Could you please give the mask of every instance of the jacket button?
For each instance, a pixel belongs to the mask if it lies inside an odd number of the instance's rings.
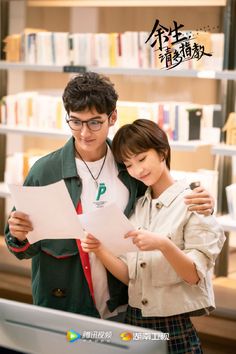
[[[56,297],[61,297],[59,298],[64,297],[66,296],[65,292],[66,294],[66,290],[64,289],[56,288],[52,290],[52,295]]]
[[[157,210],[158,209],[162,208],[163,204],[161,202],[157,202],[156,205]]]
[[[144,305],[147,305],[148,304],[148,300],[146,299],[144,299],[140,302]]]
[[[146,266],[146,262],[141,262],[140,265],[141,268],[145,268]]]

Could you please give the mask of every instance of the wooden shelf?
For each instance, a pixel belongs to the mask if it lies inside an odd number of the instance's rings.
[[[218,71],[210,70],[206,71],[188,70],[178,70],[173,69],[169,70],[153,69],[149,68],[145,69],[139,68],[132,68],[110,67],[101,67],[90,66],[86,67],[86,71],[93,71],[98,73],[102,73],[108,75],[129,75],[139,76],[172,77],[200,78],[203,79],[216,79],[220,80],[224,79],[229,80],[236,80],[236,70],[226,71]],[[64,71],[64,66],[52,65],[29,64],[22,62],[14,62],[0,61],[0,69],[5,70],[18,70],[40,72],[46,71],[48,72],[74,73],[78,72],[78,66],[69,66],[70,70],[68,72],[68,67],[66,65],[67,71]]]
[[[70,131],[66,132],[67,131],[62,131],[58,129],[49,129],[35,128],[17,127],[0,125],[0,133],[4,134],[11,133],[15,134],[40,136],[48,137],[59,138],[65,139],[70,137],[71,135]]]
[[[232,156],[236,155],[236,145],[229,145],[223,144],[219,144],[212,147],[212,154],[219,155],[228,156]]]
[[[170,1],[162,0],[145,0],[147,1],[139,0],[27,0],[27,5],[33,7],[135,7],[163,7],[194,6],[225,6],[226,0],[181,0],[168,0]]]
[[[13,126],[0,125],[0,133],[5,134],[11,133],[16,134],[35,136],[40,136],[57,138],[61,138],[65,139],[70,137],[71,135],[70,131],[67,132],[54,129],[48,129],[46,130],[34,128],[18,127],[17,128]],[[191,152],[195,151],[200,147],[210,145],[206,142],[205,142],[197,140],[193,140],[191,141],[170,141],[170,145],[173,150],[180,151],[187,151]],[[111,134],[109,137],[112,138]]]
[[[211,145],[209,143],[198,140],[191,140],[193,141],[188,141],[184,142],[180,141],[170,141],[170,145],[171,149],[175,150],[176,151],[180,151],[193,152],[195,151],[200,147]]]
[[[45,65],[33,64],[29,64],[22,62],[16,62],[0,61],[0,69],[5,70],[15,70],[32,71],[36,71],[57,72],[61,72],[63,71],[63,67],[62,66],[54,65]]]

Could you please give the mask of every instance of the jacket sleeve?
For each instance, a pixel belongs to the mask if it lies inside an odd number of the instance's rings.
[[[27,239],[23,241],[19,241],[18,239],[11,235],[9,228],[9,226],[7,223],[5,230],[5,239],[7,246],[11,253],[12,253],[19,259],[26,259],[31,258],[37,254],[40,250],[41,249],[40,244],[40,242],[34,243],[35,244],[30,244]]]
[[[208,270],[212,268],[214,265],[217,257],[221,251],[225,240],[225,236],[223,230],[216,220],[214,216],[210,216],[206,217],[195,213],[192,213],[188,222],[185,226],[184,233],[185,245],[184,252],[194,261],[198,274],[201,279],[205,277]]]
[[[200,279],[202,280],[209,275],[209,270],[213,268],[215,261],[223,246],[225,239],[224,232],[216,220],[213,216],[206,217],[193,213],[192,212],[183,230],[183,248],[180,249],[189,256],[194,263]],[[151,269],[153,286],[167,286],[180,283],[184,281],[178,274],[162,253],[159,251],[150,252],[149,258]],[[133,253],[128,253],[128,259],[129,275],[130,279],[135,279],[136,275],[137,260]],[[175,233],[169,235],[169,236],[175,244]],[[197,285],[201,286],[201,282]],[[122,257],[124,261],[126,260]]]

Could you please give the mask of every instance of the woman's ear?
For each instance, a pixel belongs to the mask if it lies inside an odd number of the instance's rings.
[[[161,155],[161,161],[166,161],[166,152],[162,152]]]
[[[117,119],[117,109],[115,109],[112,113],[110,117],[109,118],[109,126],[112,126],[116,123]]]

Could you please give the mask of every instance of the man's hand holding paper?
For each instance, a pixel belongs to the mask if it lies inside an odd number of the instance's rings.
[[[104,207],[85,214],[77,215],[75,208],[63,180],[49,185],[36,187],[9,185],[10,192],[17,211],[28,215],[34,230],[28,230],[24,233],[31,244],[44,239],[83,239],[85,236],[85,231],[95,236],[98,240],[102,242],[107,249],[118,255],[124,253],[137,250],[130,239],[125,239],[124,235],[135,228],[115,203],[108,204]]]
[[[43,239],[54,239],[79,238],[84,236],[84,232],[82,227],[78,220],[75,208],[63,180],[58,182],[45,186],[39,186],[35,187],[27,186],[9,185],[9,189],[11,193],[13,201],[17,210],[28,215],[33,226],[33,231],[28,232],[27,238],[30,243],[34,243]]]

